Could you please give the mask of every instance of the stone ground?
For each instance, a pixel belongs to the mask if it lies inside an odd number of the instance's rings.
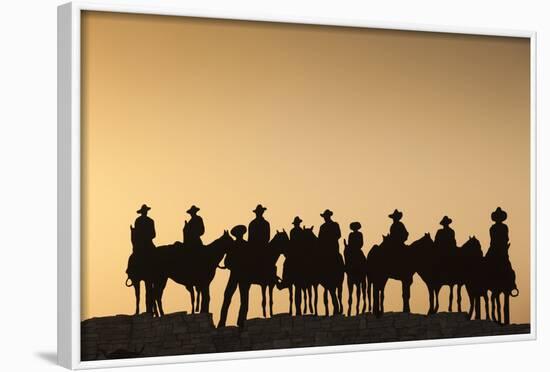
[[[385,313],[383,317],[378,319],[371,314],[347,317],[340,315],[326,317],[313,315],[293,316],[286,314],[279,314],[267,319],[261,318],[248,319],[243,330],[233,326],[218,329],[213,325],[212,314],[188,314],[184,312],[176,312],[157,319],[145,314],[136,316],[122,315],[89,319],[81,322],[81,357],[83,361],[118,358],[159,356],[301,347],[372,343],[464,337],[509,335],[530,333],[530,324],[499,325],[489,320],[466,320],[466,313],[440,313],[428,316],[416,314],[394,313]]]

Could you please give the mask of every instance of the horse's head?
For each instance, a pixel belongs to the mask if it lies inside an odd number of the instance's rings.
[[[470,248],[478,250],[477,249],[481,250],[481,245],[478,239],[474,236],[470,236],[468,240],[464,243],[463,248],[468,247],[472,247]]]
[[[269,248],[270,248],[272,252],[276,253],[277,255],[282,254],[282,253],[287,251],[288,246],[290,242],[290,241],[289,237],[287,233],[284,229],[281,231],[277,230],[275,234],[269,243]]]

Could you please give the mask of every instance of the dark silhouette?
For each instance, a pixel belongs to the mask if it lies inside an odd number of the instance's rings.
[[[325,315],[329,315],[328,296],[332,299],[333,314],[343,313],[342,288],[345,273],[349,292],[347,316],[351,315],[355,288],[356,314],[364,313],[368,307],[379,318],[384,312],[384,291],[388,279],[394,279],[402,282],[403,312],[410,312],[410,290],[414,274],[418,273],[428,288],[429,300],[428,314],[439,312],[439,290],[446,285],[450,286],[449,311],[453,310],[453,287],[457,286],[457,310],[461,313],[461,290],[464,285],[471,301],[467,318],[481,319],[481,299],[485,299],[485,316],[499,323],[510,324],[509,299],[519,294],[508,252],[510,246],[508,225],[504,224],[508,214],[499,207],[490,215],[494,223],[490,228],[490,244],[485,258],[478,239],[471,237],[461,246],[457,245],[451,217],[444,216],[433,241],[429,233],[407,246],[409,234],[402,221],[403,213],[396,209],[389,217],[393,220],[388,235],[383,236],[382,243],[373,246],[366,257],[362,250],[364,241],[360,222],[351,222],[348,239],[344,241],[344,259],[339,251],[340,225],[332,219],[333,212],[327,209],[321,215],[324,220],[317,237],[312,228],[303,228],[301,217],[294,217],[289,237],[284,229],[270,240],[270,224],[263,216],[266,208],[259,204],[254,211],[256,217],[249,225],[247,242],[244,238],[248,228],[244,225],[236,225],[231,231],[234,241],[227,230],[218,240],[203,246],[204,222],[197,213],[200,209],[193,205],[187,212],[192,216],[183,229],[184,241],[157,247],[153,241],[156,235],[154,221],[148,215],[149,208],[145,203],[137,212],[139,216],[131,228],[132,253],[128,260],[126,285],[134,287],[136,299],[135,313],[139,315],[140,295],[140,283],[145,281],[146,297],[146,311],[153,316],[164,316],[162,297],[168,278],[184,286],[190,292],[192,311],[209,312],[210,295],[209,286],[215,275],[216,268],[229,269],[230,275],[226,286],[218,327],[225,326],[228,311],[234,292],[239,288],[240,306],[237,324],[242,327],[247,319],[250,286],[254,284],[261,286],[263,317],[267,316],[267,304],[269,304],[269,316],[273,316],[273,287],[289,289],[289,313],[299,315],[310,312],[318,315],[318,287],[322,285]],[[285,256],[282,279],[278,278],[276,263],[281,254]],[[225,255],[225,267],[219,265]]]
[[[197,213],[200,209],[194,205],[186,211],[191,217],[190,221],[185,221],[183,232],[183,241],[186,246],[192,248],[198,247],[202,247],[203,245],[201,238],[205,231],[203,220]]]
[[[249,301],[249,292],[251,284],[257,284],[261,286],[262,290],[262,305],[264,318],[266,315],[266,300],[265,291],[269,287],[269,307],[270,315],[273,315],[272,306],[272,292],[278,281],[275,263],[282,252],[286,250],[289,243],[289,239],[287,233],[277,231],[274,237],[267,245],[264,250],[258,250],[243,238],[247,228],[243,225],[237,225],[230,231],[236,239],[232,247],[228,252],[225,261],[225,267],[231,271],[224,294],[224,300],[222,305],[218,327],[223,327],[226,323],[227,315],[233,295],[237,287],[239,288],[240,298],[240,306],[237,325],[241,327],[244,326],[248,311]]]
[[[453,293],[455,285],[457,286],[457,303],[458,311],[461,312],[461,289],[463,285],[463,269],[460,254],[456,242],[454,230],[449,225],[453,222],[448,216],[444,216],[440,222],[443,227],[436,232],[434,243],[436,250],[434,253],[436,259],[434,263],[436,267],[435,270],[439,270],[439,285],[435,294],[438,306],[438,293],[442,285],[449,285],[449,300],[448,311],[452,312],[453,297]]]
[[[141,215],[136,219],[134,224],[135,228],[135,237],[137,245],[133,245],[133,251],[139,253],[144,251],[148,249],[154,248],[153,240],[156,236],[154,222],[151,218],[147,216],[148,212],[151,208],[144,204],[143,204],[140,209],[135,212]]]
[[[153,286],[155,295],[156,302],[160,315],[164,314],[162,306],[162,296],[168,279],[172,279],[176,283],[183,285],[191,292],[192,288],[196,288],[199,294],[201,300],[200,305],[200,313],[209,313],[210,295],[210,284],[215,276],[215,272],[219,264],[226,253],[232,246],[233,240],[230,236],[228,231],[224,231],[222,236],[201,249],[197,249],[189,248],[180,242],[176,242],[170,245],[160,246],[155,250],[154,261],[157,269],[153,270],[155,278]]]
[[[153,240],[156,235],[154,221],[146,215],[151,208],[144,204],[135,212],[141,215],[135,220],[134,227],[130,226],[131,232],[132,253],[129,258],[126,273],[129,277],[126,281],[126,287],[134,286],[136,300],[135,315],[139,314],[140,294],[140,287],[142,280],[145,284],[146,294],[146,311],[151,314],[155,314],[153,286],[153,278],[149,269],[151,257],[154,253],[154,245]]]
[[[248,243],[253,247],[260,249],[266,247],[270,239],[270,225],[268,221],[264,219],[263,214],[267,209],[260,204],[259,203],[253,212],[257,215],[255,219],[251,221],[248,227]]]
[[[515,281],[515,272],[512,267],[508,254],[508,250],[510,246],[508,226],[503,223],[507,218],[507,213],[499,207],[491,214],[491,218],[494,222],[490,229],[490,245],[485,258],[485,270],[488,282],[488,287],[491,291],[491,302],[493,306],[492,314],[494,320],[500,323],[510,324],[510,311],[509,306],[510,296],[516,297],[519,293]],[[503,309],[501,309],[500,296],[503,295],[504,299]]]
[[[362,314],[366,309],[366,291],[367,287],[366,278],[366,257],[362,251],[363,243],[363,235],[359,230],[362,225],[358,222],[352,222],[350,225],[351,232],[348,238],[349,244],[344,240],[345,250],[344,248],[345,265],[345,269],[347,276],[348,294],[348,309],[347,316],[351,315],[351,311],[353,298],[353,290],[355,285],[356,291],[356,314],[359,314],[359,310],[362,294],[363,302]]]
[[[408,238],[408,232],[405,226],[401,221],[403,214],[399,211],[396,208],[392,214],[388,215],[393,221],[392,225],[390,227],[389,238],[392,242],[391,247],[394,248],[399,248],[404,247],[405,242]]]

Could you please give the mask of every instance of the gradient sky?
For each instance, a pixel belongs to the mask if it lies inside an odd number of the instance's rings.
[[[403,211],[411,242],[427,231],[434,236],[443,215],[451,216],[459,245],[475,234],[486,252],[489,240],[490,214],[499,205],[508,212],[511,244],[510,256],[521,294],[510,302],[512,322],[530,321],[530,47],[528,39],[369,29],[94,12],[82,14],[82,318],[134,312],[134,291],[124,286],[127,259],[131,251],[129,224],[133,224],[138,207],[147,202],[157,230],[157,246],[180,240],[188,206],[197,204],[206,224],[205,242],[210,242],[236,224],[247,224],[254,217],[252,210],[259,202],[268,207],[265,215],[274,229],[289,229],[296,214],[317,232],[323,209],[331,208],[346,238],[352,221],[361,221],[365,238],[365,253],[386,234],[392,221],[386,216],[396,208]],[[163,299],[167,312],[190,310],[190,298],[185,288],[170,281]],[[429,305],[426,285],[415,275],[411,300],[412,312],[425,313]],[[211,310],[217,321],[228,273],[219,269],[212,284]],[[386,290],[386,310],[401,310],[401,285],[391,279]],[[259,287],[252,286],[249,318],[261,316]],[[288,291],[275,291],[275,312],[288,310]],[[227,323],[235,324],[239,298],[235,295]],[[441,290],[440,307],[446,310],[448,289]],[[463,306],[469,305],[464,291]]]

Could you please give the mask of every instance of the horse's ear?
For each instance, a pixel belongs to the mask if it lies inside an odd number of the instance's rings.
[[[276,233],[279,234],[279,230],[277,228]]]
[[[286,234],[286,229],[285,231],[284,227],[282,231]]]

